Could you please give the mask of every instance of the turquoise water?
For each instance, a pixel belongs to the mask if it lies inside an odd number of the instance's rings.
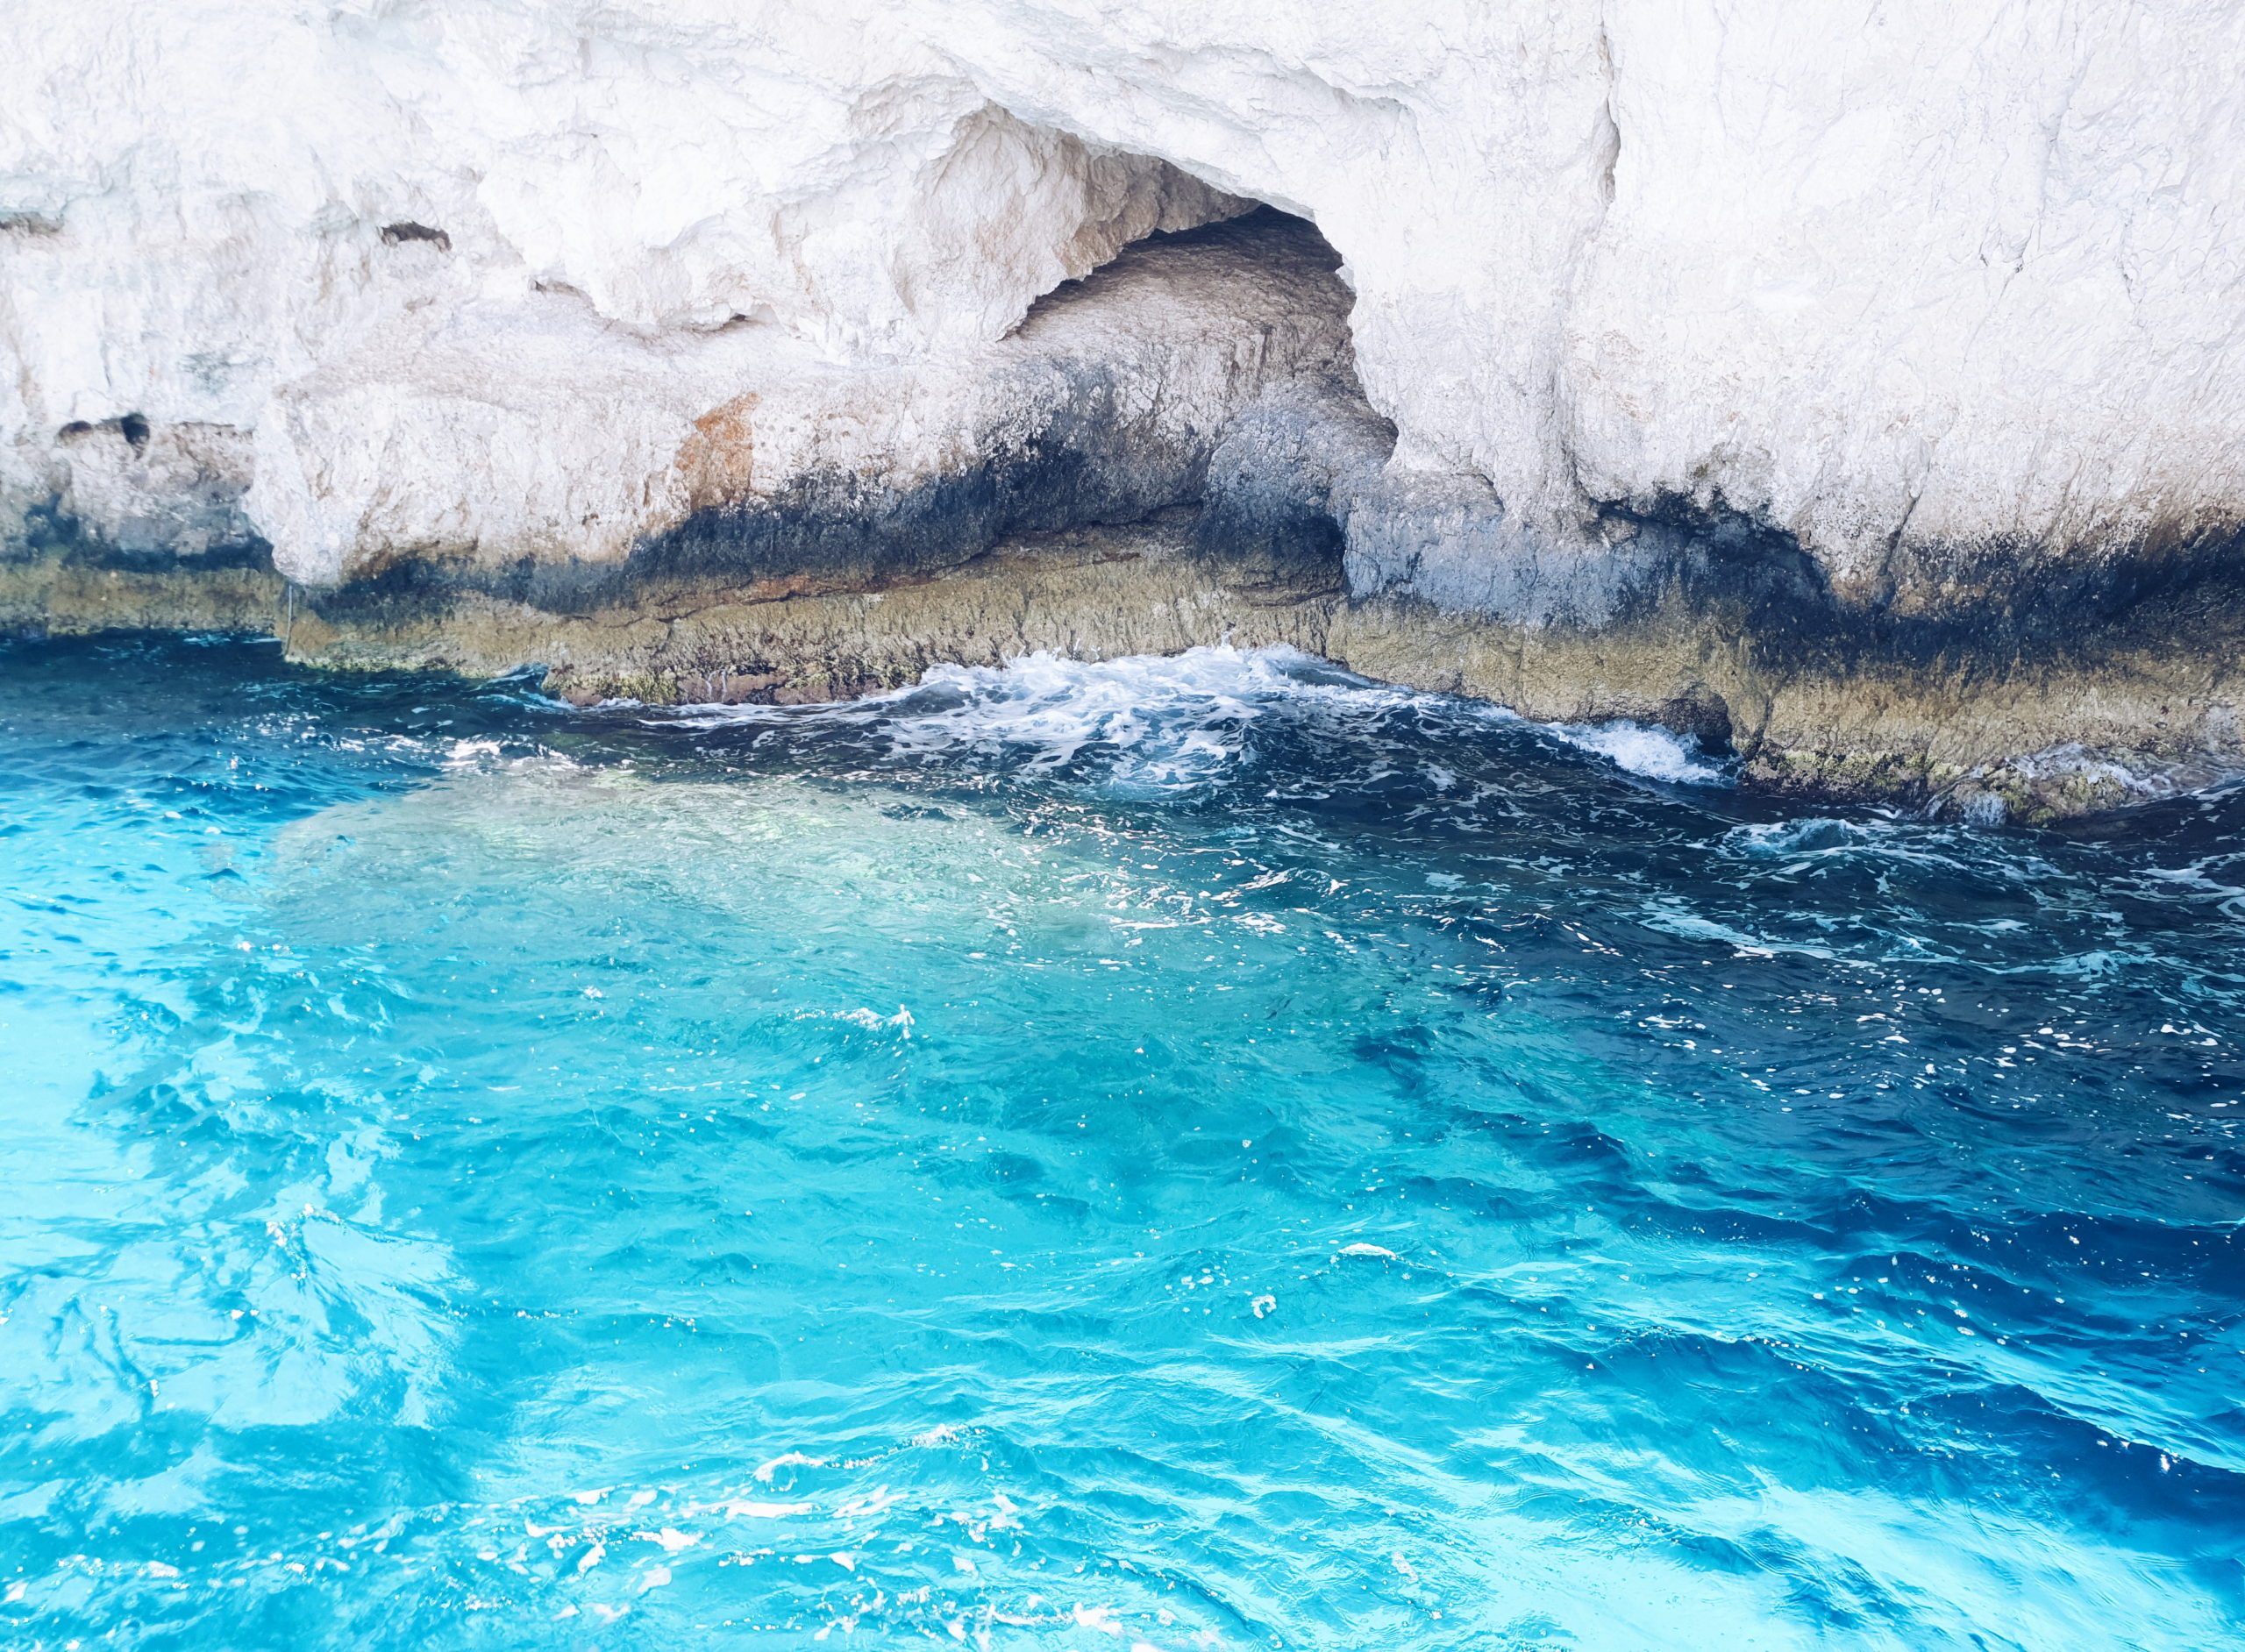
[[[1660,735],[1553,730],[1265,654],[950,673],[908,694],[840,709],[569,711],[514,683],[317,677],[248,643],[20,643],[1,652],[0,1643],[30,1648],[780,1648],[928,1644],[987,1648],[2220,1648],[2245,1639],[2240,1001],[2245,981],[2245,802],[2188,801],[2060,835],[1992,832],[1757,802]]]

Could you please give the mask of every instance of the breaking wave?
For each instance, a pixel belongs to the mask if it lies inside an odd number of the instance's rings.
[[[1666,784],[1727,784],[1728,770],[1703,757],[1693,738],[1627,720],[1592,725],[1534,723],[1500,706],[1383,686],[1286,646],[1243,650],[1216,644],[1171,655],[1086,661],[1039,652],[998,666],[937,666],[912,687],[857,701],[806,707],[690,706],[663,720],[703,729],[750,728],[854,734],[884,741],[892,757],[932,763],[983,760],[1019,773],[1093,780],[1120,792],[1154,795],[1188,793],[1228,780],[1257,757],[1258,734],[1279,725],[1321,724],[1326,733],[1378,742],[1383,730],[1407,722],[1419,740],[1436,730],[1468,739],[1500,729],[1514,738],[1540,738],[1593,757],[1623,773]]]

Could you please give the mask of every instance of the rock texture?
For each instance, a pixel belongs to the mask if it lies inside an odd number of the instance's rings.
[[[1663,716],[1736,740],[1757,783],[2028,814],[2089,808],[2245,767],[2237,724],[2245,483],[2245,6],[2200,0],[1791,5],[1780,0],[1410,0],[1355,9],[1279,0],[609,0],[205,1],[129,11],[18,0],[0,156],[0,612],[20,624],[270,624],[306,657],[501,669],[540,659],[581,691],[826,693],[1040,640],[1108,652],[1271,631],[1391,677],[1506,697],[1533,716]]]

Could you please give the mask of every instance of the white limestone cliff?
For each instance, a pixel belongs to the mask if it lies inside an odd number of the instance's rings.
[[[1345,260],[1363,391],[1396,428],[1395,472],[1481,489],[1514,533],[1596,548],[1601,509],[1693,502],[1796,536],[1839,588],[1934,604],[1974,555],[2055,559],[2153,554],[2227,534],[2245,508],[2245,7],[2225,0],[1901,0],[1807,6],[1782,0],[189,0],[122,11],[61,0],[14,0],[10,95],[0,110],[0,538],[50,509],[118,543],[256,530],[291,579],[324,585],[418,554],[614,559],[721,488],[783,488],[788,428],[820,425],[823,453],[894,480],[941,469],[940,420],[859,416],[867,372],[968,373],[1042,296],[1139,238],[1270,203],[1311,218]],[[1487,532],[1419,534],[1407,567],[1362,551],[1351,571],[1458,604],[1483,588]],[[759,456],[688,475],[681,459],[715,417]]]

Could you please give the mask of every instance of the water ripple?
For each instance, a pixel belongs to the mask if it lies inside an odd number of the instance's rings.
[[[1647,730],[1553,729],[1272,652],[937,673],[914,690],[845,707],[568,709],[519,681],[323,677],[214,641],[17,644],[0,654],[6,777],[0,1029],[11,1053],[0,1162],[0,1625],[32,1647],[788,1646],[876,1638],[998,1647],[2172,1648],[2201,1652],[2245,1634],[2245,1286],[2238,796],[2175,801],[2034,836],[1772,804],[1722,787],[1720,763]]]

